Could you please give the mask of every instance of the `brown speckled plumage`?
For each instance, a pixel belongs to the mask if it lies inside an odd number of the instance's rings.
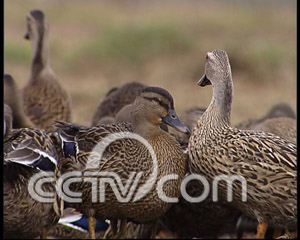
[[[28,12],[26,20],[27,20],[28,31],[25,37],[31,40],[33,45],[34,53],[32,61],[30,78],[23,90],[23,104],[25,113],[34,126],[40,128],[40,129],[51,130],[54,120],[71,121],[71,100],[69,95],[65,89],[62,86],[52,69],[50,64],[48,40],[48,26],[44,17],[44,15],[39,9]]]
[[[130,82],[132,83],[127,83],[117,88],[114,88],[109,91],[99,104],[93,117],[92,122],[92,126],[96,126],[100,124],[101,124],[101,119],[108,116],[109,117],[115,117],[118,112],[126,105],[132,103],[135,99],[142,91],[146,86],[140,83],[134,82]]]
[[[184,125],[179,121],[174,110],[173,100],[170,94],[166,91],[160,88],[148,88],[151,90],[142,93],[134,102],[135,110],[132,119],[132,123],[121,123],[89,128],[77,127],[77,131],[72,125],[64,123],[58,123],[57,126],[61,132],[62,139],[69,140],[73,134],[73,140],[76,144],[76,160],[72,157],[59,162],[59,167],[63,172],[75,169],[81,169],[93,147],[105,137],[112,133],[123,132],[132,132],[138,134],[147,140],[154,150],[157,156],[158,164],[158,174],[155,186],[161,177],[172,173],[178,174],[178,179],[173,181],[167,181],[164,186],[167,197],[178,197],[180,193],[180,184],[186,172],[186,164],[185,157],[179,145],[173,137],[159,128],[159,124],[172,113],[178,127],[182,130],[189,132]],[[118,202],[111,188],[106,185],[105,192],[105,203],[91,203],[91,188],[89,184],[85,183],[74,184],[74,189],[79,192],[83,192],[83,202],[80,204],[70,204],[70,207],[74,207],[88,217],[92,215],[98,219],[127,219],[139,222],[148,222],[156,219],[168,209],[173,204],[162,201],[158,196],[154,186],[149,193],[141,199],[135,202],[130,201],[127,203]],[[133,195],[134,197],[137,190],[149,177],[152,173],[153,165],[151,157],[146,147],[141,143],[134,139],[122,139],[114,142],[107,148],[104,154],[104,159],[99,169],[88,169],[88,171],[107,171],[116,173],[124,183],[129,177],[130,172],[135,171],[142,171],[143,174]],[[147,110],[152,108],[152,112]]]
[[[205,69],[205,74],[198,83],[201,87],[211,83],[213,86],[213,98],[208,108],[198,121],[197,125],[191,136],[188,147],[190,160],[190,165],[192,172],[202,174],[211,183],[216,176],[223,174],[229,176],[238,174],[247,180],[247,202],[243,202],[241,196],[241,184],[238,180],[233,183],[233,200],[232,205],[250,217],[258,220],[259,223],[265,223],[277,229],[296,229],[297,213],[297,204],[296,167],[297,148],[295,144],[270,133],[242,130],[232,127],[230,123],[230,119],[231,105],[233,93],[233,85],[229,61],[226,53],[221,50],[216,50],[207,53]],[[227,186],[223,180],[219,184],[219,194],[222,199],[226,199]]]
[[[51,139],[44,133],[39,130],[31,128],[25,128],[23,129],[13,130],[11,135],[4,141],[4,187],[3,191],[4,195],[4,238],[34,238],[40,236],[45,237],[48,230],[58,222],[62,206],[56,194],[54,203],[42,203],[32,198],[28,191],[28,182],[33,175],[42,171],[52,171],[56,169],[57,154]],[[41,186],[44,192],[55,192],[55,182],[47,182]]]

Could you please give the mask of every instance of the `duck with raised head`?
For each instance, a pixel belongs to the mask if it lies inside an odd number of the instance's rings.
[[[296,170],[297,146],[292,142],[270,133],[248,130],[241,130],[231,126],[230,120],[232,99],[233,99],[233,83],[230,64],[226,52],[222,50],[215,50],[207,53],[206,57],[205,70],[203,77],[199,80],[198,85],[203,87],[211,84],[213,87],[213,96],[210,104],[198,121],[196,126],[193,131],[190,139],[188,149],[191,172],[204,175],[211,184],[217,176],[223,175],[230,177],[236,174],[247,181],[247,187],[246,202],[242,198],[241,181],[236,181],[232,182],[233,198],[231,204],[248,216],[258,221],[257,234],[257,238],[263,238],[267,227],[270,226],[278,230],[295,230],[297,225],[297,199]],[[227,184],[220,180],[218,187],[219,197],[226,200],[227,190]]]
[[[26,39],[31,40],[32,46],[34,51],[32,60],[30,77],[28,82],[23,89],[23,102],[24,112],[36,128],[47,130],[51,130],[54,120],[71,121],[71,100],[69,94],[63,87],[58,78],[52,69],[50,62],[48,37],[49,31],[49,27],[43,12],[39,10],[32,10],[26,15],[27,28],[27,32],[24,37]]]
[[[13,128],[20,128],[31,127],[32,125],[29,121],[27,117],[25,115],[22,106],[22,100],[21,98],[19,89],[18,89],[15,81],[12,76],[8,74],[4,74],[4,103],[11,107],[13,120]]]
[[[15,129],[7,128],[4,140],[4,175],[3,179],[4,209],[4,238],[18,238],[23,239],[27,238],[32,239],[37,237],[46,238],[48,232],[59,220],[63,207],[62,203],[55,193],[55,182],[47,182],[42,185],[42,190],[47,193],[54,193],[54,202],[42,202],[35,199],[30,195],[28,185],[31,179],[35,174],[51,172],[54,177],[54,171],[57,171],[57,155],[55,147],[50,137],[42,131],[32,128],[25,128]],[[5,122],[9,126],[11,126],[11,118],[5,116]]]
[[[131,104],[135,99],[142,91],[147,86],[143,84],[136,82],[131,82],[120,86],[112,88],[105,96],[98,105],[93,117],[92,122],[92,126],[96,126],[105,123],[109,120],[109,123],[113,123],[116,115],[122,108],[128,104]]]
[[[75,170],[79,170],[85,173],[86,171],[103,172],[112,172],[118,175],[123,183],[127,181],[132,171],[137,171],[143,173],[136,185],[139,193],[150,180],[153,186],[142,198],[137,198],[135,194],[135,201],[119,202],[109,184],[99,193],[105,193],[105,202],[92,202],[91,195],[91,186],[85,182],[74,183],[73,191],[82,192],[82,203],[78,204],[65,202],[66,206],[75,208],[89,218],[91,238],[94,238],[94,226],[95,218],[102,220],[109,219],[110,221],[114,237],[126,237],[127,233],[126,224],[128,220],[140,223],[154,221],[171,207],[172,203],[164,201],[159,197],[156,188],[158,181],[163,177],[169,174],[178,174],[178,179],[165,182],[164,187],[164,191],[166,196],[175,198],[180,196],[180,184],[186,172],[186,158],[177,141],[166,132],[160,129],[159,125],[163,122],[183,132],[189,134],[189,130],[180,120],[175,111],[173,98],[169,92],[164,89],[157,87],[149,87],[144,89],[140,95],[134,100],[130,123],[122,123],[106,125],[102,125],[90,128],[86,128],[66,123],[60,122],[56,123],[57,131],[59,132],[66,158],[59,161],[59,167],[63,174]],[[93,149],[99,142],[114,133],[122,134],[123,132],[127,132],[136,134],[142,137],[152,146],[157,158],[157,169],[155,166],[150,154],[145,145],[135,139],[125,138],[115,141],[108,146],[103,155],[104,160],[101,160],[100,167],[84,169],[88,158],[91,153],[95,153]],[[120,230],[118,234],[116,228],[118,219],[121,219]]]

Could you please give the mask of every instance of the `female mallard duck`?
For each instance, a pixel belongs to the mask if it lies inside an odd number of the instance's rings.
[[[294,111],[288,104],[284,103],[280,103],[275,105],[270,109],[270,110],[264,117],[257,119],[252,119],[245,121],[242,122],[236,125],[237,128],[242,129],[247,129],[252,130],[259,124],[267,120],[267,119],[271,119],[275,118],[284,117],[295,119],[296,119],[296,115]]]
[[[96,126],[102,124],[105,120],[106,122],[107,118],[104,120],[101,119],[105,117],[112,117],[114,118],[119,111],[126,105],[132,103],[135,99],[142,91],[146,86],[140,83],[134,82],[130,82],[132,83],[127,83],[117,88],[114,88],[109,91],[104,98],[100,103],[97,108],[92,121],[92,126]],[[110,121],[111,124],[114,121]]]
[[[186,158],[179,145],[174,138],[158,127],[163,122],[185,133],[189,133],[188,129],[179,119],[175,111],[173,99],[169,92],[161,88],[155,87],[149,87],[144,89],[140,95],[134,100],[132,114],[131,123],[123,123],[107,125],[101,125],[97,127],[87,128],[61,122],[56,124],[57,128],[62,140],[64,152],[66,158],[59,161],[59,167],[63,173],[75,170],[80,170],[84,169],[87,160],[93,149],[100,141],[114,133],[131,132],[139,135],[145,139],[152,147],[157,157],[158,166],[157,177],[152,183],[156,185],[161,178],[169,174],[178,174],[177,180],[167,181],[164,186],[165,194],[169,197],[179,197],[180,193],[180,185],[186,171]],[[119,202],[114,193],[109,185],[105,185],[105,202],[92,202],[91,195],[91,186],[85,182],[73,183],[73,191],[82,192],[82,203],[78,204],[65,202],[66,206],[74,208],[89,217],[91,237],[94,238],[94,226],[95,218],[102,220],[109,219],[115,237],[117,219],[121,219],[120,236],[126,238],[126,225],[127,219],[136,222],[146,222],[155,220],[169,208],[172,204],[161,200],[156,190],[156,187],[151,188],[144,197],[133,202]],[[123,183],[128,180],[130,172],[135,171],[142,171],[142,175],[136,186],[137,190],[151,178],[148,177],[153,176],[154,168],[150,154],[145,146],[135,139],[127,138],[115,141],[105,150],[104,155],[105,162],[96,169],[89,168],[82,171],[107,172],[113,172],[118,175]]]
[[[62,86],[52,69],[50,63],[48,37],[48,27],[43,12],[39,10],[33,10],[28,13],[26,18],[27,22],[27,32],[24,37],[31,40],[34,51],[31,68],[31,73],[29,81],[23,90],[23,105],[25,114],[34,125],[40,129],[51,130],[55,119],[56,120],[71,121],[71,102],[70,97],[67,92]]]
[[[15,82],[11,75],[7,74],[4,74],[4,102],[8,105],[9,105],[12,111],[13,123],[13,128],[23,128],[32,126],[32,125],[27,118],[24,113],[22,107],[21,98],[19,90],[17,87]]]
[[[31,128],[24,128],[22,129],[12,130],[4,140],[4,172],[3,183],[4,201],[4,238],[34,238],[40,235],[42,238],[46,238],[47,231],[58,222],[60,216],[60,212],[62,208],[61,204],[56,196],[54,203],[45,203],[38,201],[31,197],[28,188],[28,184],[31,177],[38,173],[46,171],[55,171],[56,167],[56,162],[57,156],[56,151],[51,139],[43,132],[39,130]],[[43,192],[55,192],[55,184],[52,182],[47,182],[42,185]],[[5,121],[10,118],[5,118]]]
[[[193,131],[190,139],[188,148],[190,163],[190,167],[193,173],[203,174],[211,184],[217,176],[224,175],[228,176],[237,175],[247,180],[247,202],[242,200],[241,182],[236,181],[232,184],[233,192],[233,197],[232,204],[246,215],[257,220],[258,224],[257,238],[264,237],[265,231],[268,225],[277,229],[296,229],[297,215],[296,163],[297,151],[296,145],[273,134],[248,130],[241,130],[231,126],[230,121],[231,106],[233,95],[233,84],[230,65],[228,57],[225,51],[221,50],[215,50],[207,53],[206,57],[205,72],[204,76],[199,80],[198,85],[203,86],[213,84],[213,98],[208,108],[199,119],[197,125]],[[227,190],[227,185],[220,181],[218,190],[222,198],[225,199]]]

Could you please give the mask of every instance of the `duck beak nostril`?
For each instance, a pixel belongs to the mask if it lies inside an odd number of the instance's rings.
[[[181,132],[186,134],[190,134],[190,132],[188,128],[185,125],[179,118],[176,113],[174,109],[170,109],[169,112],[169,113],[166,117],[162,118],[162,121],[166,124],[172,127]]]

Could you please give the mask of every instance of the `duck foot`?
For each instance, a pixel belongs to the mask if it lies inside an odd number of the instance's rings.
[[[94,217],[93,218],[92,216],[88,218],[88,225],[90,236],[91,239],[95,239],[96,238],[95,235],[95,229],[97,221]]]
[[[268,225],[265,221],[264,223],[259,223],[257,226],[257,233],[256,238],[259,239],[264,239],[265,237],[265,235]]]

